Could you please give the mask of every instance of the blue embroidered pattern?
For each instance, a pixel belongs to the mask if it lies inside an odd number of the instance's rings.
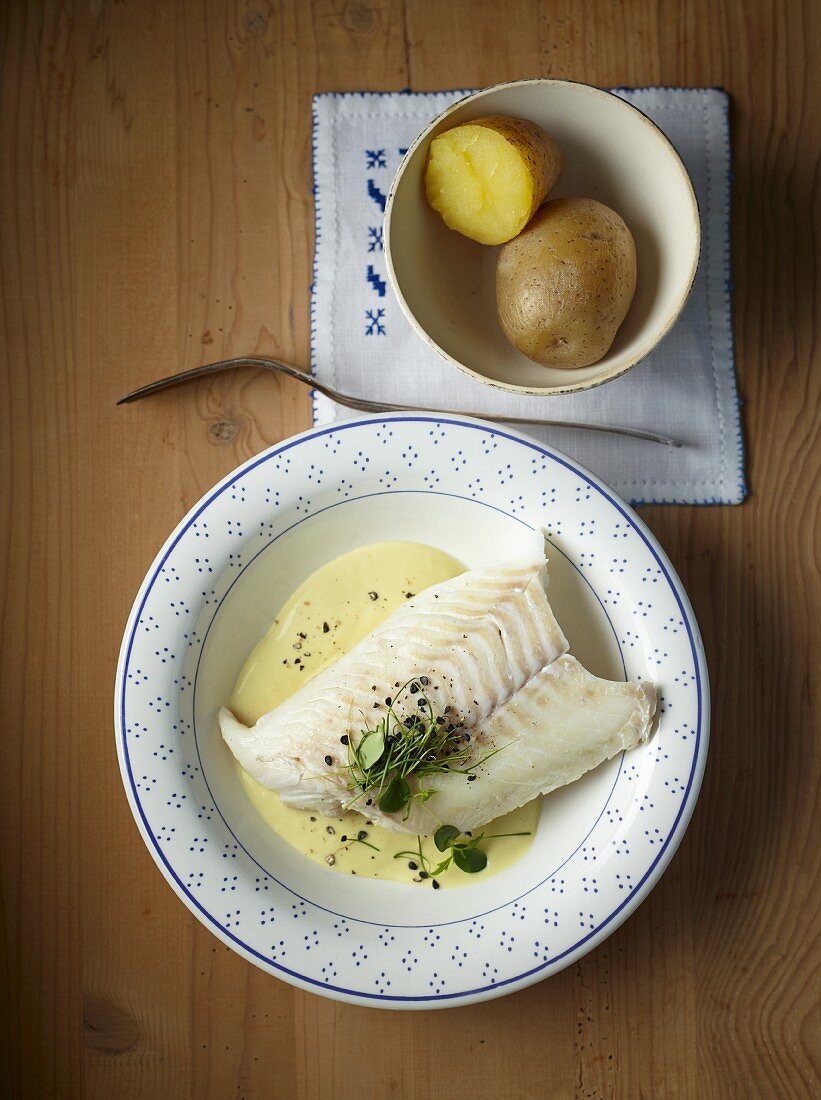
[[[367,191],[368,195],[378,205],[380,210],[384,213],[386,204],[386,197],[376,185],[373,180],[369,178],[367,182]]]
[[[386,319],[386,308],[372,309],[365,307],[365,335],[370,336],[384,336],[387,330]],[[368,263],[365,270],[366,282],[369,288],[374,291],[379,299],[385,299],[387,286],[385,275],[377,271],[373,263]],[[367,254],[384,253],[383,229],[380,225],[367,227]],[[385,148],[364,150],[366,170],[387,169],[387,158]],[[367,194],[378,206],[381,212],[385,213],[386,195],[371,177],[367,177]]]
[[[378,308],[374,310],[368,309],[365,311],[366,319],[366,325],[365,334],[369,336],[374,335],[385,335],[385,329],[384,322],[385,312],[385,308]]]
[[[367,268],[366,277],[369,283],[377,293],[380,298],[385,297],[386,291],[386,282],[374,270],[373,265],[369,264]]]

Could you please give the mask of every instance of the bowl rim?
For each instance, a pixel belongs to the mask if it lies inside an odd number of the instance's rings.
[[[402,311],[418,336],[441,357],[469,376],[492,388],[532,396],[559,396],[593,389],[621,376],[648,356],[663,340],[678,320],[691,293],[700,262],[702,250],[702,233],[700,211],[692,181],[679,152],[661,128],[641,109],[615,93],[581,81],[541,77],[500,82],[464,96],[439,113],[417,137],[407,150],[393,178],[387,197],[384,221],[385,258],[389,282]],[[639,116],[642,123],[651,128],[666,147],[686,185],[694,234],[693,256],[686,284],[675,307],[668,317],[660,332],[628,359],[600,376],[566,384],[538,386],[529,386],[503,382],[485,376],[454,357],[442,348],[419,322],[402,293],[394,267],[391,245],[391,234],[394,200],[405,171],[417,149],[429,138],[431,131],[450,115],[471,102],[504,88],[528,86],[576,86],[587,90],[598,96],[612,99]]]

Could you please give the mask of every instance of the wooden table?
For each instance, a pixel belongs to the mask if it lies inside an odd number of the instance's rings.
[[[818,4],[776,0],[657,2],[357,0],[139,0],[44,3],[11,0],[2,6],[2,510],[2,695],[0,981],[0,1092],[3,1096],[368,1098],[373,1097],[788,1097],[818,1095],[819,1029],[818,504],[819,365],[813,318],[818,282],[813,233],[818,231]],[[641,510],[685,581],[705,636],[714,691],[713,741],[703,791],[691,828],[661,884],[633,917],[583,962],[517,996],[445,1013],[401,1014],[338,1005],[269,978],[223,946],[172,896],[136,832],[119,780],[112,728],[112,688],[119,639],[133,595],[157,547],[189,506],[236,463],[309,424],[308,395],[295,385],[245,374],[116,410],[116,398],[151,377],[232,354],[269,353],[306,363],[312,240],[310,97],[317,90],[471,87],[531,75],[563,76],[606,85],[722,85],[733,95],[734,327],[752,496],[741,507],[655,507]]]

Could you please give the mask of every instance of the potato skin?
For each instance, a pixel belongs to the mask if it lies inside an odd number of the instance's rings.
[[[516,238],[501,247],[497,263],[496,284],[498,318],[508,339],[529,358],[545,366],[570,369],[593,365],[606,354],[631,304],[636,284],[636,260],[634,238],[620,216],[608,207],[592,199],[568,198],[549,201]]]
[[[539,126],[529,120],[512,117],[492,116],[473,120],[469,124],[486,127],[496,132],[516,148],[528,168],[533,185],[533,200],[528,220],[544,202],[564,167],[564,155],[557,141]]]

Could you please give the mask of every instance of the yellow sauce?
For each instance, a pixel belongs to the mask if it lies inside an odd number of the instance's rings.
[[[391,542],[367,546],[349,552],[316,571],[293,594],[279,612],[267,634],[253,650],[242,669],[229,704],[237,717],[249,726],[286,699],[311,678],[360,641],[412,595],[463,572],[465,567],[444,552],[412,542]],[[284,805],[277,794],[261,786],[240,768],[240,779],[254,808],[279,836],[309,858],[342,873],[403,882],[419,881],[419,869],[408,868],[413,856],[394,858],[400,852],[417,850],[417,837],[372,825],[355,811],[334,819]],[[515,862],[529,847],[539,821],[539,799],[483,827],[482,849],[488,856],[488,866],[477,878],[451,866],[437,878],[442,885],[460,885],[488,877]],[[443,858],[430,838],[422,838],[422,851],[434,866]],[[491,834],[522,832],[530,835],[491,840]],[[367,842],[379,851],[354,840],[364,828]]]

